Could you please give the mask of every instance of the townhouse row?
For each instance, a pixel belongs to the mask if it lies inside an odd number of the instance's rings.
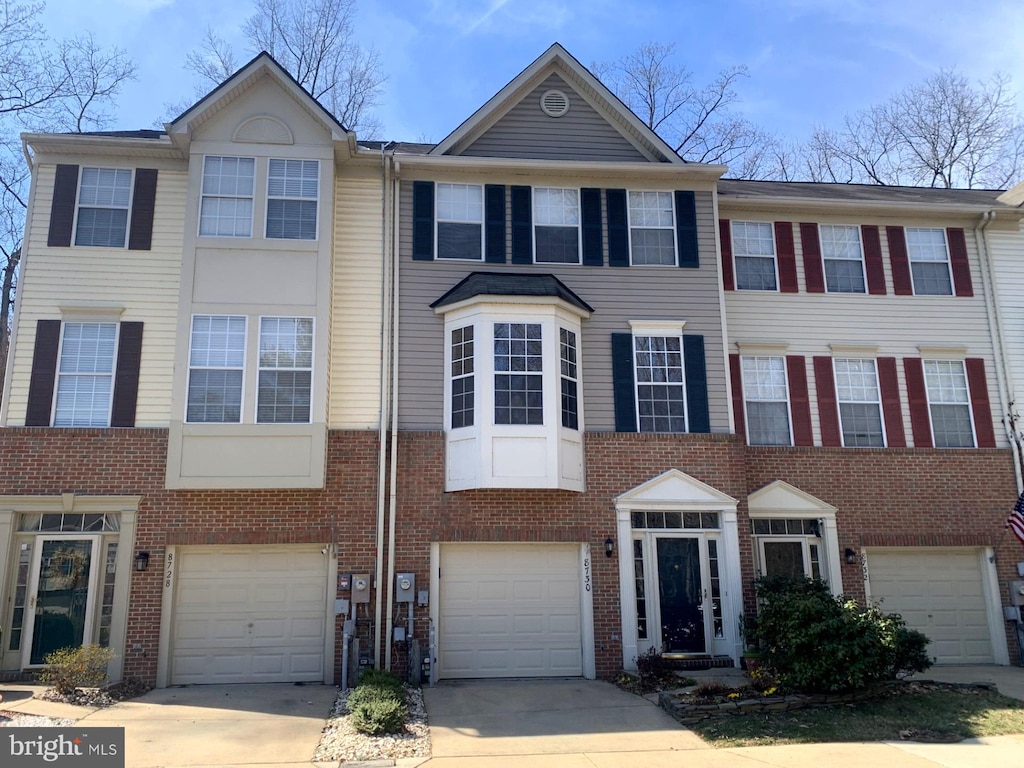
[[[609,677],[651,650],[700,664],[738,664],[758,575],[801,574],[827,579],[834,592],[881,603],[930,636],[938,663],[1020,663],[1010,586],[1024,553],[1002,525],[1017,495],[1019,472],[1006,421],[1024,370],[1022,193],[732,181],[720,167],[684,162],[557,43],[437,145],[363,142],[340,124],[263,53],[161,131],[24,135],[33,176],[13,337],[0,415],[0,675],[38,670],[53,649],[98,641],[118,652],[110,673],[163,686],[207,682],[340,682],[359,666],[376,665],[434,679],[542,676]]]

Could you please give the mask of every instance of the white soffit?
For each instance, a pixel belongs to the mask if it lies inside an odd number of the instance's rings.
[[[665,506],[678,507],[684,505],[712,509],[735,508],[737,501],[726,494],[674,468],[615,498],[618,508],[657,508]]]
[[[837,508],[809,494],[782,480],[777,480],[754,492],[748,496],[748,508],[751,513],[835,513]]]

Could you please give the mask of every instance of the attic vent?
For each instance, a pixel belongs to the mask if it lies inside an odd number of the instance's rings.
[[[569,109],[569,100],[567,96],[563,91],[557,90],[548,90],[541,96],[540,105],[543,112],[554,119],[565,115]]]

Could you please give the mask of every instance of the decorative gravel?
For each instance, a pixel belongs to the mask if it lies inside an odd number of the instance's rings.
[[[0,710],[0,727],[71,727],[76,721],[71,719],[44,717],[46,716],[29,715],[15,711]]]
[[[377,736],[370,736],[358,732],[349,722],[349,714],[346,704],[349,691],[340,692],[328,717],[314,760],[325,762],[335,761],[350,762],[417,757],[430,757],[431,751],[428,723],[421,689],[407,687],[408,700],[406,723],[402,733]]]

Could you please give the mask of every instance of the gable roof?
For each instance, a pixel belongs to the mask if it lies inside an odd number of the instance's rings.
[[[184,112],[165,126],[172,141],[187,153],[193,131],[256,85],[263,78],[267,77],[273,80],[292,96],[299,105],[330,134],[336,146],[341,145],[346,146],[348,154],[354,153],[356,146],[355,134],[344,127],[331,112],[324,107],[307,91],[266,51],[262,51]]]
[[[480,296],[527,297],[549,297],[559,299],[588,313],[594,312],[593,308],[553,275],[549,274],[529,274],[474,272],[461,281],[430,305],[434,309],[451,305]]]
[[[642,154],[653,162],[680,164],[685,163],[660,136],[648,127],[613,93],[557,42],[550,46],[547,50],[430,151],[430,155],[457,154],[479,137],[505,115],[551,73],[557,73],[599,112],[618,133]]]

